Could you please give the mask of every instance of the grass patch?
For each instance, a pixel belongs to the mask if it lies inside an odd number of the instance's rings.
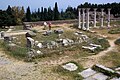
[[[18,25],[13,27],[16,28],[12,31],[20,30],[23,30],[23,25]]]
[[[51,35],[47,36],[42,35],[41,33],[37,33],[36,37],[34,37],[34,39],[40,41],[40,42],[43,41],[54,41],[57,37],[58,39],[58,35],[53,33]]]
[[[110,34],[119,34],[120,32],[120,28],[117,28],[113,29],[107,32]]]
[[[70,77],[71,80],[82,80],[83,79],[78,73],[82,71],[83,70],[85,69],[79,64],[73,61],[69,61],[71,62],[63,63],[63,64],[58,66],[53,69],[54,72],[60,74],[58,75],[66,76]],[[67,64],[68,63],[73,63],[77,65],[78,67],[79,68],[75,71],[71,71],[71,72],[67,70],[66,70],[61,66]]]
[[[106,56],[102,57],[102,61],[105,63],[112,62],[112,65],[115,66],[120,66],[120,52],[109,52]]]
[[[26,47],[14,46],[10,46],[6,43],[2,41],[0,42],[1,48],[3,48],[5,52],[6,53],[11,56],[12,56],[17,59],[25,59],[26,55],[27,56],[26,52],[27,54],[28,50]]]
[[[3,31],[7,31],[7,29],[2,28],[4,29],[0,28],[0,32]]]

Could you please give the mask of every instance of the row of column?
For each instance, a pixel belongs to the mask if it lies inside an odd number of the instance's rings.
[[[86,8],[80,8],[78,9],[79,13],[79,24],[78,28],[84,30],[89,30],[89,12],[90,8],[88,8],[84,9]],[[101,27],[105,26],[103,25],[104,21],[104,11],[103,13],[104,9],[101,9],[101,22],[99,23],[101,23],[100,27]],[[94,27],[96,27],[96,12],[97,8],[94,8]],[[110,10],[112,9],[108,9],[108,19],[107,26],[110,27]],[[86,28],[85,25],[85,9],[86,11]],[[81,23],[81,16],[82,18],[82,26]],[[81,9],[82,11],[82,17],[81,14]]]

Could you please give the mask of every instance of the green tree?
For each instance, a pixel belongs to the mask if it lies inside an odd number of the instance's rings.
[[[39,15],[41,15],[40,12],[40,8],[38,8],[37,17],[38,15],[38,19],[39,21],[41,16]]]
[[[48,10],[48,20],[53,20],[53,10],[52,12],[51,7],[49,7]]]
[[[15,12],[13,13],[16,19],[17,24],[21,24],[23,19],[24,19],[25,15],[24,7],[15,6],[11,8],[13,9],[12,10]]]
[[[31,20],[31,14],[30,7],[28,6],[26,14],[26,21],[30,22]]]
[[[55,3],[54,12],[54,20],[59,20],[59,13],[58,9],[57,2]]]
[[[40,20],[43,21],[44,19],[43,7],[41,7],[41,15]]]
[[[47,8],[44,8],[44,20],[47,21],[48,19],[48,17]]]
[[[7,26],[11,26],[16,25],[16,17],[14,16],[14,12],[10,6],[9,4],[8,7],[6,11],[6,12],[8,15],[9,16],[5,16],[9,19],[7,20],[6,21]]]

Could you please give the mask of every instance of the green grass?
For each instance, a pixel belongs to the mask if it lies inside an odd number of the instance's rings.
[[[120,25],[120,20],[118,21],[111,21],[111,25],[115,25],[113,24],[117,25]]]
[[[3,31],[7,31],[7,29],[4,29],[0,28],[0,32]]]
[[[115,67],[116,66],[120,66],[120,52],[116,52],[112,51],[113,52],[110,52],[105,56],[102,58],[102,62],[106,63],[111,62],[112,62],[113,66]]]
[[[108,32],[108,33],[113,34],[119,34],[120,32],[120,28],[116,28],[114,29],[113,29],[109,31]]]
[[[9,44],[2,41],[0,41],[0,45],[1,47],[0,48],[4,48],[2,49],[6,52],[5,53],[17,59],[26,59],[24,58],[28,55],[26,54],[28,50],[26,47],[15,46],[12,46],[12,47],[8,45]]]
[[[12,31],[23,30],[23,25],[18,25],[13,27],[15,27],[16,28]]]
[[[63,64],[58,66],[53,69],[53,73],[54,72],[58,74],[63,76],[67,76],[70,77],[71,80],[82,80],[83,79],[78,73],[82,71],[83,70],[85,69],[81,66],[81,65],[76,62],[72,61],[69,61],[71,62],[63,63]],[[73,63],[77,65],[78,67],[79,68],[75,71],[71,71],[71,72],[67,70],[66,70],[61,66],[64,65],[68,63]]]
[[[92,39],[92,41],[94,44],[101,45],[103,47],[101,48],[97,48],[95,51],[95,53],[97,53],[106,49],[109,47],[110,47],[110,45],[108,41],[109,40],[107,40],[104,38],[99,39],[99,38],[96,37]]]
[[[52,33],[51,35],[47,36],[42,35],[41,33],[37,33],[36,37],[34,37],[34,39],[40,41],[40,42],[43,41],[52,41],[50,40],[54,41],[58,36],[57,34]]]

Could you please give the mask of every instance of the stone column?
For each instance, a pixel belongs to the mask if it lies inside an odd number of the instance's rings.
[[[108,12],[108,22],[107,26],[110,27],[110,11],[111,9],[109,7]]]
[[[78,11],[79,11],[78,15],[79,13],[79,24],[78,29],[81,29],[81,9],[79,7]]]
[[[87,17],[86,20],[87,18],[86,23],[86,30],[89,31],[89,12],[90,8],[88,8],[86,9],[87,15]]]
[[[103,19],[104,21],[104,17],[103,10],[105,9],[101,9],[101,26],[99,27],[103,27],[103,22],[104,24]]]
[[[98,9],[94,8],[94,27],[96,27],[96,10]]]
[[[82,29],[85,30],[85,10],[86,9],[82,8]]]

